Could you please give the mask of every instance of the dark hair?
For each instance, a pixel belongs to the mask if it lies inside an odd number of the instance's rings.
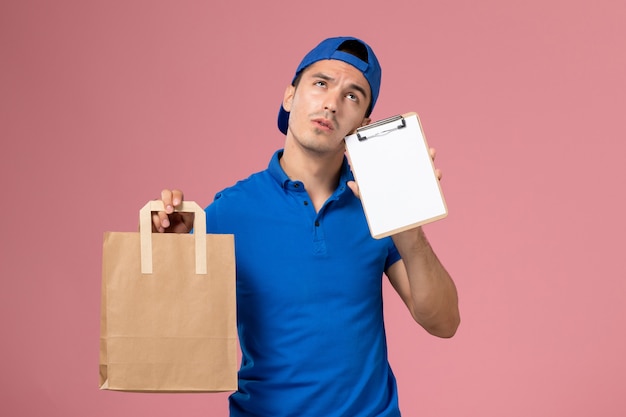
[[[348,53],[367,63],[368,63],[368,54],[367,49],[364,44],[356,40],[345,40],[336,50]],[[291,84],[295,87],[297,87],[299,83],[304,70],[302,70],[296,77]],[[370,103],[366,112],[366,116],[370,116],[372,109],[372,101],[370,97]]]
[[[360,42],[356,40],[345,40],[336,50],[348,53],[358,58],[368,64],[368,53],[366,47]]]

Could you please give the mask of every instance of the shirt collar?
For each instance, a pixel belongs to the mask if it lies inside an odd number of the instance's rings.
[[[288,184],[292,182],[284,171],[280,163],[280,159],[283,154],[283,148],[275,152],[270,161],[268,168],[269,173],[282,188],[286,188]],[[339,189],[349,181],[354,180],[347,158],[345,156],[342,164],[339,185]]]

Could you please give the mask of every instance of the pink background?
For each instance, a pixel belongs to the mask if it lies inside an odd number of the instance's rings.
[[[396,295],[387,286],[385,295],[390,357],[399,381],[401,407],[405,416],[622,416],[626,411],[623,377],[626,373],[626,268],[624,263],[626,151],[626,5],[622,0],[334,1],[163,1],[5,0],[0,3],[0,113],[2,204],[0,315],[1,343],[0,414],[22,416],[226,416],[227,394],[161,395],[98,391],[98,353],[102,232],[137,230],[139,208],[166,187],[180,187],[188,198],[207,205],[216,191],[264,167],[284,139],[274,125],[282,93],[302,55],[324,37],[351,34],[364,38],[375,48],[384,67],[382,93],[373,117],[379,119],[410,110],[420,114],[429,143],[438,150],[437,166],[444,171],[443,186],[450,211],[449,218],[425,227],[430,239],[459,286],[463,322],[455,339],[435,340],[415,325]]]

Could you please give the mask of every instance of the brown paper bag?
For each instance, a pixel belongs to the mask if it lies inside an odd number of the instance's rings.
[[[160,392],[209,392],[232,391],[237,389],[237,363],[238,350],[236,330],[234,235],[207,235],[204,211],[194,202],[184,202],[181,211],[195,212],[194,234],[151,234],[151,211],[163,210],[162,201],[150,201],[140,212],[140,233],[106,232],[104,236],[102,285],[100,361],[100,388],[110,390]]]

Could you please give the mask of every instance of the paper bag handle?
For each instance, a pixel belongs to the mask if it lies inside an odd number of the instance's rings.
[[[181,205],[174,211],[181,212],[191,212],[195,214],[194,219],[195,251],[196,274],[207,274],[206,245],[206,219],[204,211],[198,204],[192,201],[183,201]],[[140,235],[141,257],[141,270],[142,274],[152,274],[152,217],[151,212],[156,211],[164,211],[164,203],[160,200],[151,200],[140,211]]]

